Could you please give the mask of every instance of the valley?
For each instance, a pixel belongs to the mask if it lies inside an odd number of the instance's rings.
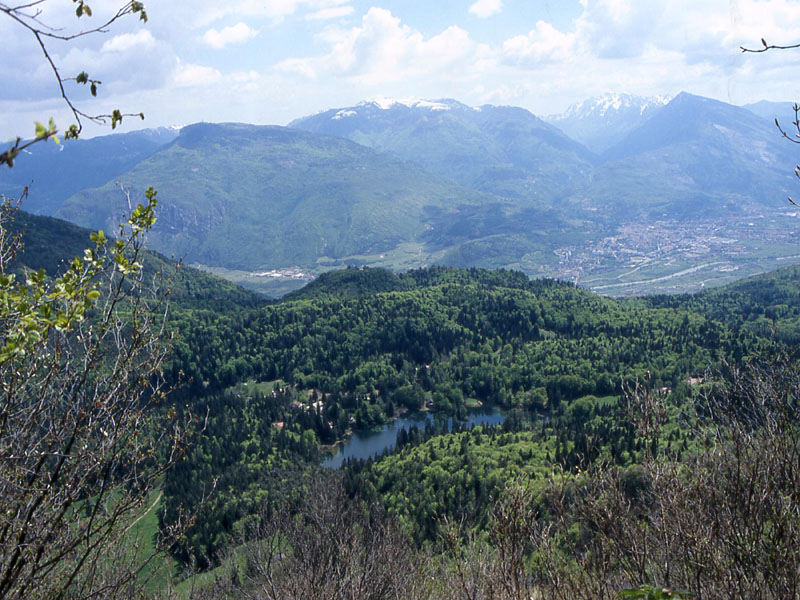
[[[796,249],[800,247],[795,211],[785,210],[773,214],[763,213],[735,218],[706,220],[698,219],[690,222],[656,221],[648,224],[621,226],[616,234],[582,246],[555,249],[559,261],[557,265],[545,273],[549,276],[567,280],[602,294],[614,296],[696,292],[706,287],[713,287],[777,268],[800,259]]]
[[[633,223],[619,227],[615,234],[595,240],[589,239],[579,245],[554,247],[549,256],[543,251],[523,255],[516,260],[497,265],[520,270],[532,277],[548,277],[571,282],[601,294],[611,296],[637,296],[660,293],[693,293],[708,287],[715,287],[800,261],[800,233],[797,229],[797,212],[791,208],[726,219],[697,219],[689,222],[658,220],[646,225]],[[370,255],[353,255],[336,258],[320,257],[312,267],[277,269],[266,272],[238,271],[198,264],[192,265],[251,289],[277,298],[296,289],[323,273],[347,266],[369,266],[401,271],[442,263],[448,250],[431,251],[423,244],[406,243],[392,250]]]

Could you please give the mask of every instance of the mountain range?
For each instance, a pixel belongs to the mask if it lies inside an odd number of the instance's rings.
[[[368,261],[393,252],[421,253],[446,252],[450,246],[500,230],[512,231],[515,225],[502,216],[515,209],[514,203],[462,186],[411,163],[343,139],[279,127],[235,124],[198,124],[185,127],[174,141],[130,170],[123,179],[134,196],[152,184],[167,201],[160,204],[158,221],[150,236],[150,244],[165,253],[185,256],[193,262],[251,272],[294,267],[338,266],[345,257],[349,262]],[[127,205],[127,196],[112,182],[101,187],[82,191],[68,199],[58,210],[56,215],[89,228],[111,229]],[[547,211],[530,210],[531,217],[542,220]]]
[[[660,110],[671,99],[667,97],[654,97],[646,98],[623,93],[610,93],[591,98],[572,105],[563,113],[548,116],[543,120],[557,127],[573,139],[578,141],[594,152],[601,153],[617,144],[629,133],[641,125]]]
[[[26,157],[30,172],[47,173],[44,183],[32,182],[28,207],[89,227],[111,230],[127,206],[127,196],[114,183],[119,180],[133,198],[150,184],[159,190],[159,220],[150,237],[150,246],[275,295],[297,287],[318,273],[347,264],[406,269],[436,263],[457,266],[512,267],[530,274],[566,278],[612,295],[696,289],[770,269],[797,255],[794,211],[784,201],[792,193],[795,150],[763,115],[771,105],[758,104],[753,111],[683,92],[669,101],[612,95],[575,105],[563,115],[541,119],[520,107],[468,106],[454,100],[416,101],[372,100],[296,120],[286,127],[199,123],[174,132],[128,134],[70,144]],[[3,178],[4,185],[18,184],[23,173],[14,168],[15,179]]]
[[[616,210],[631,211],[647,219],[655,216],[653,209],[673,215],[684,210],[687,216],[714,215],[727,207],[741,212],[760,211],[791,192],[794,149],[766,126],[764,120],[745,109],[709,99],[682,93],[604,153],[604,162],[587,187],[587,193],[606,190],[606,202]],[[648,192],[620,184],[625,176],[646,187]]]
[[[522,108],[485,105],[472,108],[449,98],[432,102],[371,101],[343,109],[334,109],[290,122],[289,127],[326,135],[342,137],[377,150],[390,153],[419,164],[427,170],[449,178],[463,185],[497,195],[550,203],[551,198],[565,194],[579,174],[594,163],[596,157],[583,146]]]

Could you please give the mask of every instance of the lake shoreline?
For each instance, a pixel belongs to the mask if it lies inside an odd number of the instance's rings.
[[[338,468],[349,458],[361,459],[374,458],[395,447],[398,434],[403,427],[408,430],[413,426],[422,427],[435,419],[438,413],[425,409],[410,411],[406,409],[404,413],[399,413],[386,424],[362,430],[349,430],[347,437],[332,444],[321,447],[324,457],[321,463],[324,468]],[[470,423],[474,425],[498,425],[506,419],[499,407],[482,405],[471,409],[466,419],[457,421],[453,416],[448,416],[448,428],[452,429],[455,422]]]

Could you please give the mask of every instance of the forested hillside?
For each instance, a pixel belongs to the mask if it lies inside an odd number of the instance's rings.
[[[0,600],[800,600],[800,266],[796,185],[800,106],[780,103],[794,87],[800,13],[784,0],[693,3],[621,0],[420,2],[327,0],[151,2],[108,0],[0,2],[0,37],[5,42],[0,147]]]
[[[351,298],[311,291],[318,298],[289,300],[255,311],[227,313],[197,311],[185,322],[178,315],[173,325],[183,333],[171,366],[210,388],[222,389],[247,378],[262,380],[282,379],[302,387],[330,393],[368,394],[378,388],[382,402],[389,401],[392,389],[410,384],[434,392],[438,382],[456,380],[464,396],[511,405],[524,402],[518,395],[535,387],[548,387],[551,404],[587,393],[607,393],[618,389],[619,381],[649,373],[665,383],[677,383],[683,376],[701,373],[723,357],[743,358],[756,344],[755,338],[689,311],[646,308],[601,297],[571,285],[547,280],[530,281],[520,273],[436,268],[395,276],[402,291],[364,294]],[[362,271],[363,278],[374,277],[371,271]],[[378,273],[378,286],[386,275]],[[370,380],[384,382],[370,387]]]
[[[797,283],[800,278],[800,267],[787,267],[766,274],[742,280],[719,289],[709,290],[693,295],[653,296],[642,299],[642,304],[653,307],[666,307],[687,309],[701,314],[734,327],[757,333],[765,337],[776,337],[781,340],[794,345],[800,342],[800,290]]]
[[[168,292],[177,308],[200,308],[228,310],[232,307],[251,307],[260,306],[269,302],[265,297],[230,283],[220,278],[184,265],[154,251],[145,251],[142,258],[151,286]],[[82,257],[90,241],[90,231],[60,219],[35,215],[19,210],[14,212],[14,219],[9,222],[8,230],[11,235],[21,235],[22,248],[12,264],[16,270],[28,269],[35,270],[44,269],[48,276],[53,277],[63,272],[70,261],[76,257]]]
[[[409,593],[408,598],[448,597],[440,586],[458,576],[458,560],[466,570],[484,568],[463,552],[489,552],[498,586],[509,563],[493,554],[512,536],[533,526],[562,532],[553,545],[524,546],[525,556],[540,562],[520,568],[544,590],[553,572],[572,578],[594,571],[559,571],[584,543],[617,543],[584,501],[622,502],[616,510],[628,528],[627,502],[651,493],[673,465],[692,466],[720,459],[718,440],[736,435],[735,415],[779,410],[779,406],[753,409],[749,385],[794,385],[789,365],[780,358],[796,340],[799,269],[793,267],[696,295],[616,300],[602,297],[565,282],[532,279],[515,271],[436,267],[397,274],[382,269],[352,268],[328,273],[276,303],[150,252],[143,261],[156,286],[169,287],[171,343],[164,372],[171,391],[163,410],[189,415],[200,429],[183,456],[164,477],[158,515],[162,532],[191,516],[193,526],[159,560],[215,571],[215,584],[197,584],[213,597],[241,595],[262,575],[247,570],[264,535],[287,536],[305,548],[332,542],[319,528],[287,530],[295,515],[325,514],[338,502],[338,513],[353,511],[355,520],[339,532],[356,535],[353,548],[370,547],[358,516],[369,507],[373,525],[387,531],[382,553],[404,548],[404,557],[425,568],[434,591]],[[80,255],[88,233],[58,220],[17,213],[13,231],[22,232],[25,251],[17,255],[17,267],[44,268],[51,277],[65,266],[51,260],[53,247],[63,256]],[[401,431],[395,448],[374,459],[348,460],[335,476],[319,467],[323,455],[357,431],[420,412],[435,417],[426,426]],[[460,419],[476,406],[501,408],[505,417],[502,426],[467,428]],[[636,581],[610,570],[599,598]],[[710,493],[697,473],[684,482],[690,496]],[[302,582],[304,576],[285,563],[286,586]],[[397,577],[392,564],[380,560],[376,577]],[[585,541],[571,537],[574,526],[595,532]],[[527,513],[502,525],[503,513],[523,508]],[[722,461],[716,464],[722,482],[729,476]]]
[[[437,519],[453,511],[469,510],[484,519],[491,499],[514,474],[576,469],[601,457],[626,466],[642,456],[618,399],[627,385],[637,381],[665,392],[677,412],[692,398],[689,377],[699,380],[725,363],[738,364],[770,344],[767,339],[685,308],[651,308],[639,303],[603,298],[569,284],[547,280],[532,281],[517,272],[431,268],[398,275],[375,269],[352,269],[328,274],[281,302],[258,308],[223,311],[194,310],[176,314],[172,324],[179,333],[167,374],[186,383],[177,394],[196,399],[210,415],[209,427],[188,460],[170,474],[165,488],[170,515],[181,505],[199,503],[215,476],[220,481],[194,535],[194,551],[203,562],[212,559],[241,527],[236,525],[277,493],[276,481],[319,460],[318,446],[344,439],[351,430],[379,425],[407,410],[431,410],[439,414],[464,416],[469,407],[484,404],[519,412],[504,425],[520,435],[512,445],[506,437],[498,450],[495,437],[433,440],[419,450],[408,450],[367,476],[359,466],[350,491],[364,497],[396,503],[405,520],[413,519],[423,540],[435,534]],[[433,482],[412,468],[415,493],[401,492],[406,500],[393,500],[406,480],[402,464],[423,465],[406,452],[424,452],[427,459],[442,460],[458,447],[464,450]],[[473,472],[463,460],[468,444],[479,443],[490,463]],[[665,447],[681,453],[693,442],[673,423]],[[433,500],[428,485],[452,495]]]
[[[370,552],[375,541],[357,524],[335,526],[337,517],[309,529],[302,524],[330,511],[353,510],[358,524],[361,506],[380,511],[369,527],[390,527],[393,532],[378,552],[402,551],[440,591],[407,591],[406,598],[470,597],[462,590],[510,581],[509,544],[520,544],[517,576],[556,597],[610,597],[637,578],[613,565],[589,561],[578,571],[568,558],[591,545],[597,560],[628,560],[621,536],[634,534],[638,507],[679,511],[673,519],[704,518],[708,493],[702,469],[717,470],[724,510],[737,510],[754,536],[765,535],[758,519],[786,519],[780,509],[760,504],[747,509],[730,505],[736,490],[720,435],[743,452],[761,452],[736,419],[755,418],[795,419],[760,394],[795,381],[780,340],[775,340],[763,320],[776,304],[786,307],[773,315],[776,328],[783,331],[798,309],[797,269],[788,269],[702,295],[623,300],[606,299],[563,282],[532,280],[516,272],[431,268],[398,275],[368,268],[331,273],[277,304],[225,314],[194,310],[191,324],[178,320],[180,339],[172,368],[204,380],[187,388],[209,415],[207,430],[185,461],[169,474],[165,485],[166,524],[182,510],[198,510],[198,522],[176,555],[210,567],[222,560],[214,593],[243,591],[241,560],[255,561],[250,578],[279,577],[282,586],[312,585],[304,553],[274,572],[271,566],[270,536],[286,536],[306,552],[337,552],[339,569],[367,568],[335,544],[338,534],[349,538],[352,552]],[[376,460],[347,461],[336,478],[319,470],[320,451],[356,429],[377,425],[405,411],[423,409],[438,416],[423,429],[402,430],[396,448]],[[466,428],[445,419],[479,403],[502,406],[507,416],[502,426]],[[373,576],[384,582],[400,575],[382,558]],[[664,486],[682,486],[686,495],[666,508],[662,500],[673,496]],[[614,504],[620,530],[595,511]],[[652,552],[662,552],[663,535],[683,535],[656,528]],[[467,586],[454,596],[437,587],[448,580]],[[775,460],[792,449],[775,437]],[[783,545],[794,539],[790,530],[774,542]],[[749,569],[758,578],[765,568],[760,562]],[[243,541],[261,539],[268,545],[240,545]],[[484,583],[477,573],[494,564]],[[704,577],[691,589],[710,589]],[[721,537],[719,553],[733,551]],[[549,542],[543,531],[560,532]],[[690,478],[678,479],[683,464]],[[674,569],[690,568],[676,558]],[[765,489],[780,484],[765,478]]]

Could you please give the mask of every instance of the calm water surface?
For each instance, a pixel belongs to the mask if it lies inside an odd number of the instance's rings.
[[[323,461],[322,466],[330,468],[337,468],[348,458],[364,459],[377,456],[387,449],[394,448],[399,431],[404,427],[408,430],[415,425],[420,429],[424,428],[427,422],[433,422],[434,416],[429,413],[415,413],[412,415],[408,414],[381,428],[357,431],[341,446],[330,456]],[[494,425],[501,424],[506,417],[496,408],[472,410],[467,419],[467,426],[482,425]],[[448,427],[452,428],[452,417],[448,421]]]

